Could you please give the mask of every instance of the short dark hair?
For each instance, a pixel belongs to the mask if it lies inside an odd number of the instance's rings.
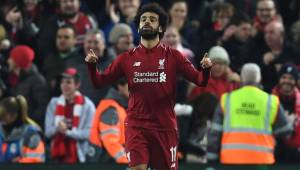
[[[140,17],[146,12],[151,12],[157,14],[159,17],[159,25],[160,25],[162,29],[162,33],[159,34],[159,37],[162,38],[169,22],[169,17],[165,10],[158,4],[156,3],[149,3],[144,5],[139,9],[139,10],[136,16],[134,21],[137,28],[138,29],[139,29]]]
[[[249,16],[246,14],[242,12],[238,12],[238,13],[234,15],[231,19],[230,23],[237,26],[241,25],[243,23],[250,23],[251,25],[251,20]]]
[[[76,31],[73,25],[71,24],[65,23],[67,24],[64,24],[58,27],[56,34],[57,34],[59,30],[64,29],[69,29],[73,30],[74,34],[75,37],[76,35]]]

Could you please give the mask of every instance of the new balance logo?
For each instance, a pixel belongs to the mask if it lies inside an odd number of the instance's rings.
[[[166,74],[163,72],[161,72],[159,78],[159,82],[166,82]]]
[[[133,66],[136,67],[140,66],[141,64],[141,62],[134,62]]]

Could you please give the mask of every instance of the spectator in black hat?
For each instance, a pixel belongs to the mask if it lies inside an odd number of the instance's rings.
[[[300,148],[300,93],[296,85],[296,83],[299,77],[299,72],[295,66],[291,64],[285,64],[279,72],[279,81],[277,85],[273,90],[273,94],[278,95],[281,102],[284,108],[287,117],[290,122],[294,127],[295,132],[288,138],[278,143],[278,148],[277,152],[278,160],[285,162],[292,162],[296,163],[296,162],[300,161],[300,151],[296,148]]]

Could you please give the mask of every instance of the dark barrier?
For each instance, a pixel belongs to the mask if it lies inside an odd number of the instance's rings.
[[[94,164],[88,163],[90,164],[86,164],[64,165],[52,164],[46,163],[48,164],[0,164],[0,170],[127,170],[127,167],[110,164],[104,164],[106,163],[100,164],[101,163]],[[300,168],[300,164],[298,165],[285,165],[263,166],[228,166],[214,165],[192,164],[180,164],[179,170],[299,170]]]

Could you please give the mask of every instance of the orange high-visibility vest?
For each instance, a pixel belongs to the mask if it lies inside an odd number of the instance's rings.
[[[6,157],[4,161],[11,161],[12,159],[16,162],[23,163],[41,163],[45,161],[45,148],[44,143],[42,139],[39,140],[36,147],[32,148],[28,146],[24,145],[23,141],[28,139],[23,138],[31,131],[37,132],[40,130],[34,126],[36,125],[31,125],[29,124],[24,127],[26,132],[22,134],[19,135],[22,135],[19,139],[15,141],[9,141],[2,143],[0,152],[5,155],[7,155],[4,157]]]
[[[225,93],[221,98],[221,107],[224,113],[223,132],[221,144],[220,162],[227,164],[272,164],[275,162],[274,155],[274,149],[275,141],[272,134],[272,124],[274,123],[279,107],[279,100],[277,96],[267,94],[263,91],[253,86],[247,86],[229,93]]]
[[[23,163],[40,163],[44,162],[45,147],[43,141],[41,140],[38,145],[35,149],[32,149],[28,147],[23,146],[23,151],[24,155],[19,160],[18,158],[18,162]]]
[[[125,143],[125,135],[124,124],[126,116],[126,110],[114,100],[110,99],[103,99],[99,104],[96,110],[94,118],[91,129],[90,138],[91,143],[96,145],[100,147],[104,147],[110,156],[114,158],[115,159],[117,163],[128,163],[124,147]],[[101,121],[101,116],[103,112],[110,108],[111,107],[115,109],[116,109],[118,116],[119,120],[117,124],[115,125],[109,125],[102,122]]]

